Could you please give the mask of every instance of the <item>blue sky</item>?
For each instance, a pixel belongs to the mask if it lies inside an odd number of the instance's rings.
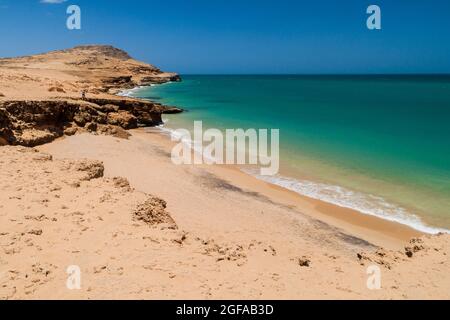
[[[450,73],[450,1],[446,0],[334,0],[320,0],[310,1],[294,0],[260,1],[248,0],[127,0],[71,0],[58,4],[41,3],[41,0],[0,0],[0,57],[31,54],[83,44],[110,44],[124,49],[137,59],[152,63],[166,70],[187,73]],[[82,30],[71,31],[66,28],[66,9],[69,4],[78,4],[82,11]],[[366,28],[366,8],[371,4],[379,4],[382,14],[382,30],[371,31]]]

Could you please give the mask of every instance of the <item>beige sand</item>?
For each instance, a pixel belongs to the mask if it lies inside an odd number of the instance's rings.
[[[247,188],[245,179],[226,180],[216,172],[221,168],[205,168],[173,166],[168,155],[168,142],[158,135],[135,132],[130,140],[84,134],[62,139],[39,148],[55,156],[52,162],[39,153],[20,153],[11,146],[1,150],[2,167],[1,192],[2,246],[9,253],[2,256],[1,298],[25,298],[126,298],[152,299],[159,298],[244,298],[302,299],[309,298],[394,299],[435,298],[448,299],[450,284],[449,265],[450,243],[448,235],[427,236],[405,245],[411,247],[412,257],[407,256],[404,249],[392,250],[381,249],[358,236],[370,226],[351,227],[347,222],[346,229],[329,224],[312,216],[319,211],[327,212],[329,208],[311,203],[303,208],[299,205],[309,202],[299,197],[295,205],[280,199],[268,187],[264,195],[258,181],[254,180],[254,189]],[[167,210],[178,226],[175,230],[134,220],[133,213],[137,205],[147,198],[142,192],[153,194],[166,200],[168,204]],[[80,173],[58,169],[66,159],[89,158],[104,161],[106,177],[82,182],[76,188],[69,182]],[[82,290],[66,289],[66,267],[75,264],[82,269]],[[382,290],[368,290],[366,268],[374,263],[381,267]],[[400,240],[376,230],[369,234],[371,238],[397,246]],[[116,176],[127,177],[136,192],[118,188],[111,179]],[[40,162],[30,161],[30,157],[44,157]],[[19,178],[14,176],[20,170]]]

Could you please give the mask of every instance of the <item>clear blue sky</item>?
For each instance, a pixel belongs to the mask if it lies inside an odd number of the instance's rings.
[[[0,57],[38,53],[83,44],[111,44],[127,51],[135,58],[155,64],[163,69],[184,73],[434,73],[450,73],[450,0],[317,0],[313,1],[291,0],[257,0],[127,0],[71,0],[58,4],[45,4],[38,0],[0,0]],[[78,4],[82,11],[82,31],[69,31],[66,27],[66,9],[69,4]],[[382,12],[382,31],[371,31],[366,28],[366,7],[371,4],[380,5]]]

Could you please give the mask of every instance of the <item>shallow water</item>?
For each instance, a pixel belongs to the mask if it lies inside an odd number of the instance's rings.
[[[183,76],[183,82],[148,87],[133,91],[133,95],[184,108],[189,111],[179,115],[168,115],[166,127],[192,129],[194,120],[202,120],[204,128],[257,128],[280,129],[280,175],[269,179],[272,182],[300,193],[363,212],[407,224],[426,232],[437,232],[439,228],[450,229],[450,76],[218,76],[191,76]]]

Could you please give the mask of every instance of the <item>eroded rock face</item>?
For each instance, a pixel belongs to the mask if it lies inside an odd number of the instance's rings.
[[[120,110],[127,111],[137,119],[137,126],[153,126],[162,124],[162,114],[174,114],[184,112],[180,108],[161,105],[161,104],[149,101],[134,99],[124,99],[120,100],[116,99],[96,98],[89,98],[86,100],[95,105],[98,110],[108,114],[112,112],[120,112]],[[121,128],[128,129],[125,125]],[[135,127],[131,122],[131,128]],[[108,121],[109,125],[114,123]],[[112,117],[116,119],[116,116]]]
[[[13,138],[13,133],[11,129],[12,125],[7,112],[4,108],[0,108],[0,146],[9,144],[12,142]]]
[[[39,126],[51,125],[58,123],[70,122],[79,110],[79,105],[80,104],[68,101],[57,101],[50,100],[48,101],[9,101],[3,102],[0,106],[0,108],[4,108],[10,118],[14,119],[18,122],[21,122],[29,124],[34,127]]]
[[[21,145],[31,147],[47,143],[63,135],[63,129],[71,122],[78,111],[79,107],[76,103],[65,101],[7,101],[0,104],[0,135],[8,144],[15,145]]]
[[[181,81],[181,77],[177,74],[168,74],[164,75],[154,74],[156,75],[146,76],[142,77],[139,83],[139,85],[147,85],[157,83],[162,84],[160,83],[171,82],[177,82]]]
[[[125,129],[130,129],[137,128],[138,122],[137,118],[127,111],[119,110],[121,111],[119,111],[115,113],[110,113],[108,114],[107,123],[111,125],[114,125],[119,126]]]
[[[16,137],[15,144],[24,146],[31,147],[48,143],[59,137],[61,135],[59,131],[42,130],[30,129],[26,129],[21,132],[21,135]]]
[[[72,135],[78,132],[96,132],[106,134],[111,134],[123,137],[128,136],[122,131],[143,126],[150,126],[162,124],[161,114],[167,111],[171,113],[183,111],[176,108],[170,108],[148,101],[133,99],[88,99],[86,100],[53,100],[31,101],[7,101],[0,103],[0,145],[20,145],[32,147],[50,142],[64,134]]]

